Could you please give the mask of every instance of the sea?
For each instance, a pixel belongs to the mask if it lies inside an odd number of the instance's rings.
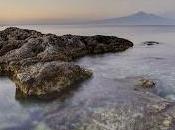
[[[48,102],[27,100],[17,100],[15,97],[15,84],[7,77],[0,77],[0,130],[47,130],[51,129],[46,122],[48,118],[56,116],[52,112],[57,114],[59,118],[56,124],[62,128],[66,125],[76,124],[75,121],[79,122],[78,117],[87,116],[87,111],[100,107],[123,102],[129,102],[129,97],[126,89],[132,85],[127,83],[127,81],[141,77],[145,77],[154,80],[157,84],[155,94],[170,101],[175,101],[175,26],[107,26],[61,25],[22,25],[16,27],[35,30],[45,33],[52,33],[58,35],[62,35],[69,34],[86,36],[99,35],[104,35],[115,36],[128,39],[134,43],[134,47],[120,53],[110,53],[101,55],[87,56],[76,60],[75,63],[91,70],[94,72],[93,77],[89,80],[82,83],[74,90],[57,99]],[[153,46],[148,46],[143,43],[146,41],[155,41],[161,43]],[[7,28],[6,26],[0,28],[0,30]]]

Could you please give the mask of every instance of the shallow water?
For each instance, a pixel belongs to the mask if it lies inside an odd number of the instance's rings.
[[[175,62],[174,58],[175,54],[174,47],[175,49],[175,26],[150,26],[116,27],[102,27],[60,26],[52,25],[54,26],[42,26],[21,26],[19,27],[38,30],[47,33],[55,33],[59,35],[67,34],[86,35],[96,35],[94,34],[112,35],[126,38],[134,42],[135,46],[122,53],[108,54],[84,57],[76,61],[76,63],[90,69],[94,72],[93,78],[81,84],[76,89],[60,99],[55,100],[51,102],[45,102],[19,101],[15,100],[15,86],[7,77],[0,78],[0,129],[12,130],[35,129],[48,129],[44,123],[47,119],[59,117],[58,125],[61,128],[65,126],[67,122],[72,122],[69,124],[75,124],[86,117],[88,112],[97,107],[116,105],[122,102],[128,103],[132,98],[131,95],[127,93],[132,84],[127,83],[128,80],[137,77],[148,77],[155,80],[157,82],[158,86],[155,91],[158,95],[175,101]],[[147,46],[143,45],[143,41],[156,41],[162,43],[154,46]],[[57,115],[53,114],[57,110]]]

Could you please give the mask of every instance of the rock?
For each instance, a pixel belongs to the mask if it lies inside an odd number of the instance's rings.
[[[94,113],[92,117],[90,118],[88,123],[84,123],[78,130],[80,129],[81,130],[149,130],[174,130],[174,129],[173,125],[172,127],[173,121],[172,117],[169,116],[169,118],[166,117],[167,112],[157,113],[150,113],[140,114],[139,112],[138,116],[134,117],[133,116],[137,112],[133,112],[135,111],[130,109],[128,111],[125,107],[125,110],[121,110],[117,108],[112,108],[114,109],[103,109],[99,112],[98,113]]]
[[[168,129],[171,125],[172,123],[171,119],[172,121],[171,117],[170,119],[167,119],[163,121],[163,125]]]
[[[173,113],[175,112],[174,108],[170,107],[166,102],[157,97],[153,96],[153,99],[149,97],[143,93],[139,93],[139,94],[135,96],[136,100],[127,104],[123,103],[117,105],[115,101],[111,102],[110,101],[110,106],[100,106],[94,108],[87,112],[82,111],[80,108],[70,107],[72,108],[64,108],[69,110],[63,111],[65,110],[51,112],[51,116],[50,114],[45,117],[44,121],[51,129],[55,130],[59,129],[66,130],[149,130],[174,130],[173,122],[174,118],[171,116],[171,112]],[[150,110],[150,106],[154,104],[159,105],[160,108],[158,112],[156,108],[152,107]],[[83,108],[81,109],[85,109],[87,108]],[[163,105],[164,107],[161,106]],[[79,110],[74,110],[77,109]],[[82,115],[85,114],[84,116]]]
[[[29,97],[37,95],[38,98],[49,98],[53,98],[55,93],[57,95],[62,93],[62,91],[69,90],[73,84],[78,83],[76,82],[82,81],[91,77],[92,73],[89,71],[85,69],[80,68],[79,66],[68,63],[60,62],[53,61],[53,62],[38,63],[27,67],[22,68],[14,75],[16,75],[14,79],[15,82],[17,86],[17,91],[21,91],[21,93],[20,98],[21,96],[25,97]],[[48,92],[51,95],[48,97]]]
[[[80,66],[68,63],[78,58],[82,57],[86,55],[99,54],[110,52],[118,52],[123,51],[133,46],[133,43],[125,39],[112,36],[103,36],[99,35],[93,36],[82,36],[70,35],[58,36],[51,34],[43,34],[39,32],[32,30],[22,29],[11,27],[0,32],[0,75],[7,75],[16,83],[17,91],[17,97],[22,95],[22,97],[35,97],[44,98],[51,97],[48,95],[60,94],[64,91],[73,87],[73,85],[80,81],[90,78],[93,74],[90,71],[80,67]]]
[[[152,88],[156,87],[156,83],[154,81],[147,79],[140,79],[137,85],[143,88]]]
[[[175,114],[175,109],[174,102],[170,102],[151,92],[147,91],[148,92],[140,91],[135,91],[131,88],[125,84],[122,84],[121,89],[119,85],[115,87],[118,92],[113,93],[117,95],[114,95],[110,92],[106,94],[103,93],[98,95],[98,92],[94,94],[94,93],[84,99],[84,95],[80,96],[76,96],[76,103],[72,103],[65,106],[65,104],[62,106],[58,105],[57,101],[51,106],[47,106],[46,110],[45,117],[42,118],[42,122],[45,122],[50,129],[57,130],[61,129],[62,130],[175,130],[174,124]],[[134,86],[135,81],[128,83]],[[115,92],[115,89],[111,90]],[[103,94],[105,96],[99,96]]]
[[[161,44],[159,42],[153,41],[148,41],[144,42],[144,44],[149,46],[154,45]]]

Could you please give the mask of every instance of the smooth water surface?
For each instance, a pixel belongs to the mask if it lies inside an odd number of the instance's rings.
[[[44,123],[43,119],[46,120],[52,117],[58,116],[59,120],[57,125],[60,125],[60,128],[67,124],[63,120],[67,119],[74,124],[79,121],[77,116],[83,118],[87,112],[96,107],[111,105],[113,103],[127,102],[130,98],[127,92],[129,85],[126,85],[128,78],[137,77],[148,77],[158,82],[158,86],[156,93],[161,96],[175,101],[175,59],[174,61],[175,53],[175,26],[142,26],[102,27],[62,26],[55,25],[49,26],[33,25],[35,26],[20,26],[18,27],[37,30],[46,33],[54,33],[58,35],[70,34],[81,35],[94,35],[98,34],[107,35],[112,35],[128,39],[134,42],[135,46],[122,53],[108,54],[93,56],[87,56],[76,61],[76,63],[90,69],[94,72],[93,78],[83,83],[76,89],[67,94],[65,97],[49,102],[15,101],[15,85],[6,77],[0,78],[0,129],[9,130],[14,129],[12,130],[35,129],[41,130],[50,129]],[[156,41],[162,43],[154,46],[147,46],[143,45],[143,41]],[[57,111],[57,116],[51,113]],[[127,91],[122,94],[121,91]]]

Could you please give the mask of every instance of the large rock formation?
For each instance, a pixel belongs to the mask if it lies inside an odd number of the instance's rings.
[[[93,36],[80,36],[70,35],[58,36],[51,34],[43,34],[39,32],[31,30],[21,29],[12,27],[4,30],[0,32],[0,75],[7,75],[16,83],[17,91],[17,95],[25,97],[37,97],[41,98],[46,97],[46,98],[51,97],[48,95],[60,94],[64,91],[71,88],[72,85],[80,81],[90,78],[92,74],[90,71],[68,62],[72,61],[75,59],[82,57],[86,55],[97,54],[109,52],[118,52],[123,51],[133,46],[133,43],[125,39],[119,38],[112,36],[99,36],[101,35]]]

